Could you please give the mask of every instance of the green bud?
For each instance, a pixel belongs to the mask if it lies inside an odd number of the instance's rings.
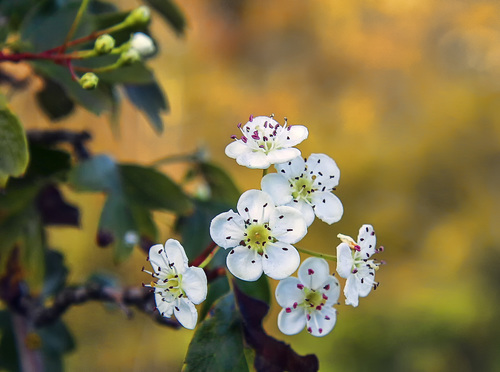
[[[83,89],[90,90],[90,89],[94,89],[97,87],[99,79],[94,73],[89,72],[87,73],[86,73],[80,78],[79,83]]]
[[[115,39],[111,36],[107,34],[106,34],[99,36],[96,40],[94,45],[94,49],[97,54],[108,54],[112,51],[115,46]]]
[[[138,51],[132,48],[121,54],[117,62],[120,65],[129,65],[133,63],[141,60],[141,57]]]
[[[140,6],[132,11],[125,20],[124,22],[133,25],[143,25],[147,24],[150,20],[150,9],[146,6]]]

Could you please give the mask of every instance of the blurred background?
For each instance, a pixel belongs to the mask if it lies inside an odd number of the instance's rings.
[[[63,122],[73,129],[89,129],[94,137],[91,147],[95,153],[105,152],[120,160],[149,164],[165,156],[188,153],[204,146],[213,161],[226,168],[242,191],[260,187],[261,172],[240,167],[223,153],[238,122],[246,122],[249,115],[275,115],[279,122],[286,116],[291,124],[303,124],[309,127],[310,137],[299,146],[304,156],[323,152],[335,159],[341,170],[341,180],[336,192],[346,208],[342,221],[330,226],[316,219],[300,247],[334,254],[338,233],[355,236],[362,223],[371,223],[377,232],[378,243],[387,249],[379,258],[388,262],[376,273],[381,286],[361,301],[358,309],[339,304],[337,326],[326,338],[313,338],[304,332],[288,338],[278,331],[275,320],[279,309],[275,303],[264,325],[268,333],[291,344],[300,354],[317,353],[322,371],[500,371],[500,323],[496,320],[500,303],[500,80],[500,2],[483,0],[388,0],[324,1],[274,0],[192,0],[178,3],[189,21],[186,37],[180,38],[155,18],[152,27],[159,42],[160,54],[150,62],[168,94],[171,109],[163,136],[157,136],[138,112],[126,104],[123,108],[120,137],[113,136],[107,117],[96,117],[82,110]],[[169,330],[140,314],[128,322],[124,314],[95,303],[72,308],[64,317],[79,343],[66,361],[67,371],[179,371],[193,332]],[[82,206],[83,231],[51,228],[50,245],[65,253],[73,284],[83,282],[92,272],[112,270],[126,285],[136,285],[149,279],[139,270],[145,263],[145,254],[137,249],[132,259],[115,267],[110,250],[96,248],[94,237],[104,196],[66,191],[68,199]],[[46,128],[50,124],[39,111],[31,94],[20,94],[13,97],[12,107],[30,128]],[[173,221],[170,215],[158,213],[164,241],[172,236]],[[184,173],[184,164],[164,166],[163,170],[178,181]],[[142,3],[130,0],[119,2],[121,7],[132,8]],[[34,93],[42,87],[38,82],[31,87]]]

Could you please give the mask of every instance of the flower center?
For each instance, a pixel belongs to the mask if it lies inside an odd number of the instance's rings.
[[[328,297],[321,292],[322,291],[318,291],[305,287],[304,288],[304,296],[305,294],[304,300],[302,304],[309,312],[316,310],[321,310],[322,306],[324,306]]]
[[[173,271],[171,271],[167,274],[166,274],[164,279],[159,279],[156,283],[151,281],[151,287],[157,288],[162,291],[162,296],[173,299],[179,298],[185,296],[185,292],[181,288],[182,279],[182,275],[177,274]]]
[[[293,187],[292,196],[294,200],[298,200],[302,199],[308,202],[312,201],[311,200],[311,195],[315,190],[313,187],[313,180],[305,177],[302,175],[297,179],[291,179],[291,183]]]
[[[264,254],[265,250],[265,244],[271,241],[275,240],[271,234],[271,230],[266,222],[265,224],[251,224],[246,228],[245,235],[246,239],[244,242],[249,249],[253,249],[257,251],[260,255]]]

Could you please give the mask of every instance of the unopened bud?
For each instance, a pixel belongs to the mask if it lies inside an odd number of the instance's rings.
[[[79,82],[82,88],[87,90],[94,89],[97,87],[99,79],[94,73],[88,72],[90,73],[86,73],[80,78]]]
[[[95,52],[99,54],[108,54],[112,51],[115,46],[115,39],[111,36],[107,34],[105,34],[98,37],[95,42],[94,47]]]
[[[140,6],[132,11],[125,20],[126,23],[136,25],[143,25],[147,24],[150,20],[150,9],[146,6]]]
[[[130,42],[131,48],[137,50],[141,56],[146,56],[151,54],[155,52],[156,48],[151,38],[147,35],[140,32],[136,32],[132,37]]]
[[[121,65],[129,65],[135,62],[140,61],[141,57],[139,53],[136,49],[131,48],[121,54],[117,62]]]

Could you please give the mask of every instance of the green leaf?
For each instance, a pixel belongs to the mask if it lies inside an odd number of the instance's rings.
[[[150,209],[162,209],[179,213],[185,213],[192,208],[192,204],[180,187],[164,174],[151,167],[145,167],[134,165],[120,165],[120,173],[125,193],[128,198],[134,203]]]
[[[44,182],[65,181],[68,172],[71,168],[71,155],[67,152],[62,150],[49,148],[40,145],[30,144],[29,148],[30,152],[30,161],[25,175],[23,178],[26,182],[30,183],[43,180]]]
[[[60,355],[68,352],[74,349],[75,344],[72,336],[68,329],[62,320],[58,320],[50,325],[38,328],[38,335],[42,338],[43,352],[50,354],[56,354]]]
[[[224,295],[229,292],[230,289],[227,277],[225,276],[221,276],[212,281],[208,287],[208,291],[207,296],[205,300],[202,304],[199,316],[199,319],[202,320],[206,317],[213,304],[220,298]]]
[[[243,333],[240,316],[236,308],[233,294],[230,293],[218,300],[212,311],[212,316],[201,323],[198,327],[189,346],[185,362],[185,372],[198,371],[248,371],[244,350],[243,339]]]
[[[72,170],[69,177],[69,181],[77,190],[84,191],[115,191],[120,190],[121,186],[120,177],[117,164],[112,158],[107,155],[97,155],[81,163]]]
[[[45,271],[45,278],[43,284],[43,288],[41,296],[45,298],[55,294],[63,288],[68,274],[68,270],[64,263],[64,256],[59,252],[52,250],[47,250],[45,256],[45,262],[46,266]]]
[[[186,26],[186,20],[184,16],[179,8],[173,1],[169,0],[146,0],[144,1],[160,13],[168,24],[179,34],[183,34],[185,30]]]
[[[9,176],[21,176],[27,168],[29,157],[25,132],[18,118],[7,108],[5,107],[0,108],[0,188],[6,187],[5,186]]]
[[[127,95],[133,105],[134,105],[145,114],[153,128],[160,134],[163,130],[164,126],[163,121],[160,115],[163,112],[168,112],[169,109],[167,101],[160,87],[156,82],[153,82],[148,84],[125,84],[124,87]]]
[[[202,175],[207,182],[211,192],[211,198],[218,201],[226,203],[232,206],[236,206],[238,200],[241,194],[240,192],[231,178],[222,168],[210,163],[199,163],[199,169]]]
[[[141,63],[135,63],[128,66],[121,67],[117,69],[99,74],[100,81],[105,81],[111,83],[140,84],[154,83],[154,76],[151,70]]]
[[[74,109],[74,102],[67,95],[65,90],[55,81],[47,78],[45,81],[44,88],[36,94],[36,98],[39,105],[47,116],[53,121],[59,120],[72,113]]]
[[[20,371],[20,367],[18,358],[18,354],[16,344],[16,340],[13,328],[12,327],[13,322],[9,310],[2,310],[0,313],[0,370],[13,371]]]
[[[267,275],[262,275],[257,281],[251,282],[241,280],[237,278],[234,278],[234,283],[242,292],[251,297],[259,300],[264,302],[270,306],[271,300],[271,292]]]

